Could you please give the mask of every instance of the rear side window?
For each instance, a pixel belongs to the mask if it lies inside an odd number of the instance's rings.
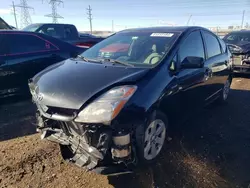
[[[74,28],[71,26],[64,26],[64,38],[69,39],[74,39],[75,37],[74,32]]]
[[[61,26],[58,25],[57,27],[57,25],[53,26],[54,25],[50,26],[52,25],[47,25],[43,26],[40,30],[37,31],[40,33],[41,33],[57,38],[63,38],[61,30]]]
[[[55,47],[49,43],[42,39],[34,35],[18,34],[9,34],[8,33],[7,38],[9,49],[9,53],[12,54],[28,53],[32,53],[44,51],[51,50],[55,49]]]
[[[207,32],[203,32],[204,36],[205,43],[206,45],[208,58],[215,56],[219,54],[221,54],[220,44],[219,43],[217,37],[216,37],[213,35]]]
[[[204,58],[204,48],[202,38],[200,32],[201,31],[194,31],[189,35],[181,45],[181,46],[179,50],[179,54],[180,62],[182,62],[186,57],[191,56],[200,57]]]
[[[225,43],[222,39],[218,38],[222,49],[222,53],[225,53],[226,52],[226,48],[227,48]]]

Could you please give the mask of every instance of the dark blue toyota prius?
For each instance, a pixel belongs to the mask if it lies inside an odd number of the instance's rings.
[[[66,60],[51,66],[39,73],[29,81],[30,91],[38,108],[37,115],[38,121],[37,130],[42,133],[41,138],[59,143],[63,158],[89,170],[93,170],[99,173],[109,175],[132,172],[136,166],[153,163],[164,150],[164,146],[168,144],[167,137],[170,128],[187,118],[205,105],[214,101],[225,102],[228,96],[232,79],[231,72],[232,65],[230,52],[224,42],[209,30],[199,27],[155,27],[124,30],[111,36],[87,50],[76,58]]]

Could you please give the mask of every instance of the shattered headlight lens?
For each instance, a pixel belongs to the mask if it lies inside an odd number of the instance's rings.
[[[131,85],[123,85],[125,86],[121,86],[115,87],[105,93],[99,97],[82,110],[78,115],[75,120],[76,122],[89,123],[107,123],[109,122],[117,116],[123,107],[129,99],[135,92],[137,88],[137,86]]]

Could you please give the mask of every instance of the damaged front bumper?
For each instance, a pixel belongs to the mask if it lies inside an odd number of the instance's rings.
[[[108,175],[115,175],[127,173],[132,173],[134,168],[136,165],[136,158],[131,141],[131,133],[120,132],[118,133],[113,130],[108,126],[102,125],[89,125],[73,122],[75,121],[61,121],[62,117],[66,118],[67,116],[60,115],[56,114],[52,120],[47,117],[51,115],[44,116],[44,112],[42,113],[39,109],[37,115],[37,131],[41,133],[41,139],[45,139],[60,144],[60,148],[62,157],[67,161],[71,162],[78,166],[101,174]],[[55,120],[55,117],[59,117],[59,120]]]

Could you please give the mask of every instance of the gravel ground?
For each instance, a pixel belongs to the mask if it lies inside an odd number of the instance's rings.
[[[139,170],[134,174],[124,175],[117,177],[107,177],[88,172],[73,165],[65,163],[59,155],[59,150],[57,145],[46,141],[40,141],[38,134],[35,134],[34,119],[34,106],[29,102],[22,102],[9,105],[0,106],[0,187],[28,187],[32,188],[45,187],[83,187],[87,188],[94,187],[127,187],[144,188],[161,187],[209,188],[248,187],[250,183],[250,118],[249,114],[250,108],[250,78],[234,78],[228,104],[220,106],[213,105],[201,111],[196,118],[191,119],[185,124],[178,127],[163,156],[154,166]]]

